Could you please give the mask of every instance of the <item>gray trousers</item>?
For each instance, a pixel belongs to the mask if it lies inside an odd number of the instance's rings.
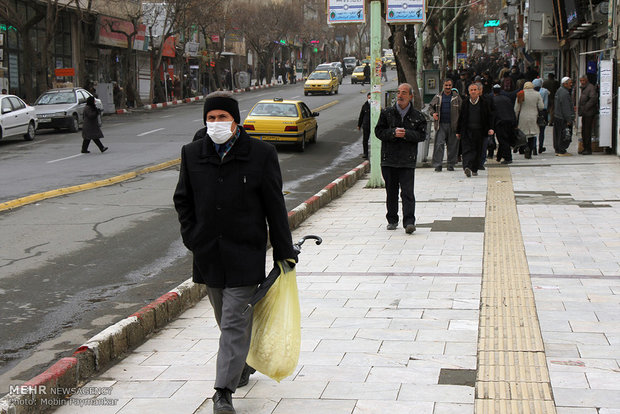
[[[217,288],[207,287],[207,293],[211,304],[214,310],[215,317],[221,332],[220,336],[216,367],[216,378],[214,388],[227,389],[234,393],[236,389],[243,370],[250,347],[252,326],[252,309],[242,316],[242,313],[256,289],[256,286],[245,286],[247,287],[223,288]]]
[[[445,123],[439,123],[439,129],[436,134],[433,152],[433,156],[432,161],[433,167],[438,167],[442,166],[444,154],[444,147],[447,146],[447,166],[453,167],[457,163],[458,147],[458,141],[454,132],[449,124]]]

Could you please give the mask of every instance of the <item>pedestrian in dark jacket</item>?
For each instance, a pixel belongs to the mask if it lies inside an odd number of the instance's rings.
[[[413,90],[410,84],[404,83],[399,85],[396,105],[383,109],[375,129],[375,133],[378,139],[382,141],[381,156],[381,168],[386,187],[387,230],[396,230],[398,223],[398,192],[400,187],[402,201],[403,217],[403,226],[407,234],[415,232],[415,211],[414,178],[418,143],[426,140],[426,119],[422,113],[412,107]]]
[[[573,154],[567,153],[567,149],[571,144],[572,128],[575,116],[571,95],[572,81],[569,77],[562,78],[561,86],[555,94],[554,105],[553,142],[556,156],[569,156]],[[570,135],[566,132],[570,130]]]
[[[258,286],[265,278],[265,263],[267,234],[271,242],[274,262],[296,258],[288,223],[287,214],[282,192],[282,179],[276,151],[272,145],[249,137],[241,126],[238,103],[229,92],[214,92],[207,96],[204,107],[204,117],[207,127],[197,132],[197,139],[182,148],[179,180],[173,197],[179,220],[184,244],[193,254],[193,282],[207,284],[207,293],[221,331],[217,358],[214,403],[214,413],[233,413],[232,396],[238,386],[246,385],[252,369],[244,363],[250,348],[252,312],[242,312]]]
[[[88,148],[91,140],[93,140],[102,153],[109,149],[103,145],[100,139],[104,137],[101,129],[99,125],[99,121],[100,113],[95,104],[95,98],[90,95],[87,99],[83,114],[83,121],[82,134],[83,140],[81,153],[89,153]]]
[[[517,120],[514,110],[514,106],[509,97],[502,93],[501,85],[497,84],[493,88],[494,126],[493,128],[498,140],[498,150],[496,159],[503,164],[508,164],[512,163],[512,153],[510,147],[514,144],[515,138],[515,129],[517,125]]]
[[[358,121],[358,130],[363,129],[363,153],[362,157],[366,159],[368,157],[370,129],[370,105],[369,103],[371,94],[367,92],[367,98],[366,102],[362,106],[359,116]]]
[[[366,63],[363,69],[364,79],[362,82],[362,86],[363,85],[366,83],[371,83],[370,75],[371,75],[370,71],[370,67],[368,63]]]
[[[483,97],[480,97],[480,92],[477,85],[473,84],[469,86],[469,97],[463,104],[459,119],[457,130],[457,138],[461,140],[463,155],[463,167],[465,175],[469,177],[478,175],[478,171],[480,164],[480,160],[483,155],[483,144],[487,137],[494,134],[493,125],[494,119],[488,104]]]
[[[580,79],[580,91],[581,91],[579,100],[578,113],[582,118],[582,136],[583,148],[582,155],[592,155],[591,139],[595,116],[598,110],[598,95],[595,86],[589,82],[587,76],[582,76]]]

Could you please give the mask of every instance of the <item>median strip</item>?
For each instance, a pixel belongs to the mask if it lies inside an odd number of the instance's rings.
[[[340,102],[338,101],[340,100],[335,100],[328,103],[318,107],[319,108],[312,109],[312,112],[319,112],[330,107],[335,105]]]
[[[107,186],[131,179],[140,175],[161,170],[180,164],[180,157],[163,163],[148,167],[139,170],[105,179],[83,184],[67,187],[57,189],[31,195],[8,201],[0,204],[0,211],[10,210],[24,205],[33,203],[47,199],[79,192],[96,188]]]

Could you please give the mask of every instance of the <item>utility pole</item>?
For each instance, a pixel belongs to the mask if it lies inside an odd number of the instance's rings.
[[[371,69],[370,90],[371,96],[370,100],[371,118],[371,126],[378,124],[381,108],[381,92],[382,94],[380,79],[381,51],[381,1],[377,0],[370,1],[370,43]],[[370,177],[366,187],[369,188],[379,188],[384,187],[384,183],[381,172],[380,160],[381,143],[376,136],[373,128],[371,127],[370,135],[370,162],[371,166]]]

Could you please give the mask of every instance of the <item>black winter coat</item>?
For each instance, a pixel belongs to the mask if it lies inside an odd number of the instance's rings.
[[[371,116],[370,113],[370,106],[368,100],[362,105],[359,116],[358,121],[358,128],[362,128],[365,130],[369,130],[370,128],[370,120]]]
[[[88,105],[84,107],[83,117],[82,137],[85,139],[95,139],[104,137],[102,131],[98,125],[99,110]]]
[[[481,105],[481,121],[482,127],[481,129],[486,136],[487,131],[493,129],[494,123],[494,116],[491,104],[483,97],[479,97],[479,103]],[[470,107],[472,105],[468,97],[464,102],[460,113],[457,131],[456,133],[464,136],[468,136],[468,124]]]
[[[423,114],[415,109],[412,104],[403,119],[395,106],[391,106],[382,110],[379,120],[375,128],[375,133],[378,139],[382,141],[381,152],[381,166],[405,168],[415,168],[417,159],[417,149],[418,143],[426,140],[426,120]],[[399,127],[406,130],[404,139],[395,137],[395,129]]]
[[[265,263],[268,222],[274,261],[295,257],[282,190],[282,179],[276,151],[272,145],[249,137],[240,126],[240,135],[228,154],[221,160],[211,139],[204,128],[197,132],[198,139],[182,147],[181,165],[179,179],[173,199],[181,227],[181,234],[185,246],[193,252],[193,281],[217,288],[247,286],[259,284],[265,277]]]

